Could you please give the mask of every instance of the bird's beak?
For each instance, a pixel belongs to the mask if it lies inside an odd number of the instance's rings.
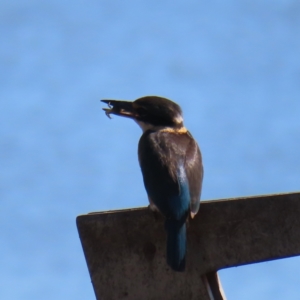
[[[102,102],[107,103],[109,108],[103,108],[103,111],[104,109],[106,115],[111,119],[110,114],[113,114],[134,119],[136,116],[135,110],[134,110],[133,106],[133,102],[128,101],[110,100],[101,100]]]

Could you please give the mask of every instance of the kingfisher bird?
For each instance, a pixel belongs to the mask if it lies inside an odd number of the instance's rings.
[[[184,127],[182,111],[179,105],[168,99],[156,96],[145,96],[134,101],[106,100],[100,100],[107,104],[109,108],[103,108],[108,118],[112,114],[133,119],[141,128],[143,132],[138,145],[138,157],[143,177],[144,184],[148,197],[151,209],[159,211],[165,217],[165,227],[167,238],[166,256],[168,265],[175,271],[182,272],[185,270],[187,241],[186,236],[186,224],[189,218],[194,218],[199,209],[201,192],[203,177],[203,169],[201,153],[197,143],[188,130]]]

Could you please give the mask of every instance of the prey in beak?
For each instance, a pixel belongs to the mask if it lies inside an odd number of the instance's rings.
[[[117,115],[134,119],[136,118],[136,114],[133,106],[133,102],[128,101],[110,100],[101,100],[101,102],[103,102],[107,104],[108,106],[108,108],[103,108],[103,111],[104,109],[106,115],[111,119],[111,116],[109,115],[113,114]]]

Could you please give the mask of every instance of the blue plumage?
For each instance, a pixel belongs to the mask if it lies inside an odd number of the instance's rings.
[[[177,220],[167,219],[165,222],[165,227],[167,234],[167,248],[166,252],[167,260],[168,265],[175,271],[184,271],[185,267],[186,259],[186,225],[185,220]]]
[[[165,227],[167,234],[167,249],[166,254],[167,258],[167,262],[173,270],[179,271],[183,271],[185,269],[186,245],[186,219],[189,211],[190,201],[190,195],[188,181],[184,168],[183,163],[180,163],[177,173],[177,177],[179,186],[179,195],[170,198],[170,206],[173,211],[174,218],[166,219],[165,223]]]

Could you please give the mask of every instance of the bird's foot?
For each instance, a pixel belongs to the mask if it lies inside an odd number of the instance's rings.
[[[153,216],[156,221],[159,219],[160,215],[160,214],[156,207],[150,204],[149,206],[148,204],[148,209],[151,211]]]

